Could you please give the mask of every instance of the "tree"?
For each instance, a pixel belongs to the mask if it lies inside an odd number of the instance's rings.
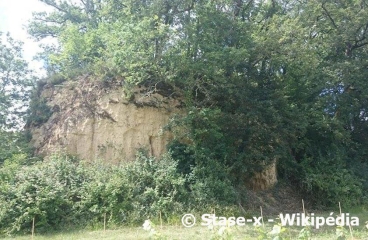
[[[22,144],[17,140],[21,140],[20,132],[24,125],[24,118],[26,115],[28,102],[32,81],[31,71],[28,69],[26,61],[22,59],[22,44],[19,42],[11,38],[8,34],[4,36],[0,32],[0,140],[0,164],[14,153],[23,151],[19,144]]]

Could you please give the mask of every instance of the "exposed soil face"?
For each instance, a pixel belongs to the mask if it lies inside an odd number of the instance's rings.
[[[247,184],[248,189],[255,191],[264,190],[268,189],[275,185],[277,182],[277,167],[276,169],[277,160],[275,159],[274,161],[269,164],[263,167],[263,170],[259,172],[256,172],[252,178],[246,181],[246,186]]]
[[[181,102],[176,98],[159,94],[154,88],[138,87],[128,94],[122,87],[117,84],[106,85],[98,81],[94,81],[87,76],[83,76],[75,82],[66,82],[60,86],[45,85],[40,96],[46,99],[48,106],[53,109],[53,113],[47,122],[37,127],[32,127],[31,131],[33,136],[32,143],[38,154],[47,154],[56,150],[63,150],[91,161],[102,159],[107,162],[117,163],[122,161],[134,159],[137,149],[143,149],[153,156],[159,156],[165,152],[167,143],[171,138],[171,134],[162,130],[172,116],[179,112]]]

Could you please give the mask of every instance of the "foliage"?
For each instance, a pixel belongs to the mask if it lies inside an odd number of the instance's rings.
[[[11,38],[9,34],[3,37],[3,33],[0,33],[0,107],[0,120],[1,130],[7,130],[21,127],[29,94],[32,77],[26,63],[22,58],[22,43]]]
[[[48,121],[52,114],[52,110],[51,109],[47,104],[47,103],[46,99],[36,95],[35,91],[32,97],[28,111],[29,113],[27,121],[27,125],[35,127],[39,126]]]
[[[155,159],[149,158],[141,154],[138,154],[136,163],[126,168],[126,176],[128,179],[130,184],[129,186],[132,190],[131,194],[132,194],[133,207],[139,219],[146,217],[154,216],[161,212],[163,217],[165,218],[175,212],[179,212],[183,210],[183,204],[188,203],[188,194],[184,187],[185,179],[183,176],[177,173],[175,161],[168,155],[156,162]]]
[[[44,161],[29,165],[16,164],[16,160],[8,161],[0,170],[0,200],[2,204],[0,208],[0,224],[2,232],[9,234],[21,231],[28,231],[34,217],[37,229],[41,232],[52,229],[59,229],[64,226],[77,225],[84,225],[99,222],[106,216],[108,224],[129,223],[139,222],[146,217],[157,217],[160,213],[164,220],[170,215],[182,211],[188,202],[188,194],[184,186],[185,178],[178,174],[176,170],[176,164],[169,156],[165,156],[159,161],[141,154],[137,156],[137,161],[127,166],[119,166],[89,165],[66,155],[54,155]],[[19,156],[21,162],[26,160],[25,156]]]
[[[315,165],[310,163],[310,161],[306,160],[301,164],[305,165],[304,170],[306,171],[304,183],[306,186],[307,192],[313,194],[314,200],[315,203],[325,207],[331,206],[337,202],[343,202],[347,207],[351,207],[352,205],[361,204],[362,194],[363,196],[362,187],[362,181],[358,178],[350,171],[345,168],[340,164],[334,163],[335,168],[331,168],[331,160],[327,159],[323,159]]]
[[[25,132],[21,130],[24,125],[32,82],[33,80],[32,72],[28,68],[26,61],[22,59],[22,43],[14,40],[9,34],[3,35],[0,31],[0,150],[0,165],[7,159],[17,158],[19,155],[28,153],[30,149],[27,145],[28,140]]]
[[[50,72],[59,74],[67,79],[73,77],[77,68],[98,76],[105,81],[118,78],[126,88],[143,83],[154,84],[164,82],[176,86],[184,97],[187,116],[173,123],[171,128],[184,129],[185,134],[176,136],[177,142],[187,144],[175,147],[174,156],[178,158],[179,172],[195,176],[198,189],[212,189],[205,194],[216,199],[218,191],[240,189],[244,182],[270,163],[277,160],[279,176],[296,186],[317,204],[330,206],[340,198],[346,201],[350,193],[359,198],[349,204],[357,204],[365,191],[367,179],[366,168],[358,168],[367,164],[367,108],[368,90],[366,78],[367,72],[367,22],[368,10],[366,1],[286,1],[282,0],[244,1],[240,0],[192,1],[115,1],[103,0],[73,1],[41,0],[55,10],[49,13],[36,13],[28,31],[37,39],[53,36],[58,40],[60,46],[52,51],[48,47],[44,57],[49,65]],[[365,181],[357,180],[353,175],[357,173]],[[323,193],[328,196],[326,200],[319,199]]]
[[[79,190],[86,180],[85,176],[84,169],[73,163],[73,159],[65,157],[54,156],[46,162],[39,162],[34,165],[19,167],[13,174],[12,181],[6,181],[2,184],[8,184],[7,191],[1,191],[1,202],[2,202],[0,218],[1,226],[3,226],[2,230],[9,234],[22,230],[28,229],[34,217],[36,223],[36,227],[43,231],[47,230],[51,227],[55,228],[63,222],[71,221],[70,217],[74,215],[75,206],[74,203],[80,199]],[[6,172],[11,170],[8,166],[4,166],[2,171]]]
[[[239,193],[247,180],[273,161],[277,161],[279,176],[292,184],[317,206],[328,207],[340,202],[348,206],[359,204],[368,197],[368,140],[367,109],[368,5],[366,1],[317,0],[307,1],[266,0],[256,1],[230,0],[173,1],[159,0],[118,1],[106,0],[40,0],[55,11],[36,13],[27,30],[36,40],[54,36],[59,42],[54,46],[44,46],[44,51],[39,56],[45,63],[49,76],[48,81],[39,81],[32,94],[32,102],[28,103],[31,91],[32,75],[21,55],[22,44],[8,36],[0,38],[0,231],[7,234],[29,230],[33,218],[39,231],[61,228],[63,224],[80,225],[99,223],[106,217],[108,224],[135,223],[160,215],[165,219],[186,209],[200,210],[213,206],[231,205],[242,200]],[[43,83],[59,84],[83,73],[94,75],[107,82],[117,78],[128,93],[130,87],[140,84],[154,85],[162,82],[176,87],[182,96],[187,114],[171,122],[169,128],[175,132],[175,141],[168,147],[172,153],[158,160],[139,153],[135,162],[122,166],[110,166],[84,163],[65,155],[55,155],[41,163],[31,156],[23,126],[26,114],[29,126],[37,126],[48,120],[52,112],[40,93]],[[271,232],[260,229],[260,238],[282,238],[285,230],[277,225]],[[300,232],[300,238],[310,238],[309,228]],[[344,229],[337,228],[338,237],[345,237]]]
[[[185,179],[176,172],[176,163],[172,160],[170,156],[165,156],[157,162],[154,158],[149,158],[142,154],[138,154],[135,162],[126,166],[114,167],[94,166],[92,175],[94,179],[83,187],[84,196],[81,202],[86,211],[92,212],[94,217],[101,218],[102,214],[107,213],[110,221],[118,223],[123,222],[138,222],[147,217],[157,216],[161,212],[163,219],[174,213],[182,210],[187,201],[187,192],[184,187]]]

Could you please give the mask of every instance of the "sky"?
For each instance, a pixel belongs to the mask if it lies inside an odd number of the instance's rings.
[[[37,61],[32,60],[35,54],[41,50],[38,46],[38,43],[32,40],[25,29],[25,26],[32,16],[32,12],[39,11],[47,11],[47,6],[38,0],[0,0],[0,31],[4,33],[10,32],[11,37],[24,43],[23,48],[24,52],[23,53],[24,58],[29,62],[29,66],[39,74],[43,74],[43,71],[39,70],[42,68],[42,63]]]

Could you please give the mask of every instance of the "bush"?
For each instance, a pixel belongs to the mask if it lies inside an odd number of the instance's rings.
[[[0,169],[0,202],[4,203],[0,205],[0,232],[10,234],[21,231],[26,232],[31,230],[32,221],[35,217],[36,228],[38,232],[60,228],[67,225],[84,225],[99,222],[106,216],[109,224],[141,222],[149,217],[154,217],[161,213],[164,218],[176,213],[183,211],[188,195],[185,186],[185,178],[177,172],[175,161],[168,154],[159,160],[147,157],[139,153],[136,161],[125,166],[87,165],[67,155],[53,155],[48,159],[30,166],[24,166],[11,164],[5,165]]]
[[[62,84],[63,83],[68,80],[66,78],[66,77],[59,73],[55,73],[55,74],[50,75],[47,80],[47,83],[53,85],[53,86]]]
[[[209,159],[208,158],[206,166],[202,165],[198,165],[193,168],[193,172],[189,175],[190,187],[191,198],[196,206],[200,206],[205,208],[209,206],[218,205],[227,206],[231,206],[235,204],[237,199],[236,196],[236,190],[231,181],[228,177],[228,172],[224,166],[216,161]]]
[[[161,212],[162,216],[165,217],[183,211],[186,203],[188,202],[188,193],[185,188],[185,178],[177,172],[177,163],[172,159],[170,155],[164,155],[163,158],[158,161],[152,158],[147,157],[141,153],[138,153],[136,162],[126,167],[126,176],[128,180],[130,193],[132,200],[133,211],[135,216],[132,216],[132,220],[137,220],[141,222],[149,217],[156,216]]]
[[[303,183],[307,193],[312,199],[315,204],[321,207],[326,207],[337,206],[339,201],[348,207],[359,204],[363,196],[362,189],[362,181],[358,178],[338,159],[328,159],[322,158],[315,164],[311,164],[311,160],[305,159],[302,164],[305,172]]]
[[[128,209],[130,209],[129,203],[127,184],[123,169],[115,166],[105,166],[96,164],[89,167],[88,170],[90,181],[85,183],[81,188],[81,200],[79,203],[79,210],[82,214],[83,219],[89,219],[84,223],[90,223],[101,222],[105,214],[109,222],[120,222],[125,220],[124,212]]]
[[[129,164],[125,166],[113,166],[93,165],[91,172],[91,178],[93,175],[93,180],[87,183],[83,188],[83,198],[80,204],[84,212],[89,214],[89,217],[97,221],[106,213],[111,223],[132,223],[141,222],[150,217],[157,216],[160,212],[164,218],[181,210],[182,210],[186,201],[187,193],[184,187],[185,182],[185,178],[176,172],[176,163],[168,154],[159,160],[147,157],[143,154],[139,153],[135,162]]]
[[[61,223],[72,222],[75,215],[75,202],[78,202],[80,198],[79,191],[82,185],[87,181],[85,171],[82,167],[76,164],[73,159],[66,156],[58,156],[56,155],[47,161],[37,163],[31,166],[23,166],[16,171],[14,175],[13,181],[3,182],[7,187],[1,189],[0,199],[3,204],[0,207],[0,225],[3,226],[2,232],[9,234],[23,230],[29,231],[33,218],[35,218],[36,228],[40,231],[48,230],[50,228],[57,228]]]
[[[53,113],[51,109],[47,104],[47,103],[46,99],[39,97],[35,95],[37,93],[33,93],[28,111],[28,114],[27,125],[36,127],[39,126],[48,121],[52,114]]]

